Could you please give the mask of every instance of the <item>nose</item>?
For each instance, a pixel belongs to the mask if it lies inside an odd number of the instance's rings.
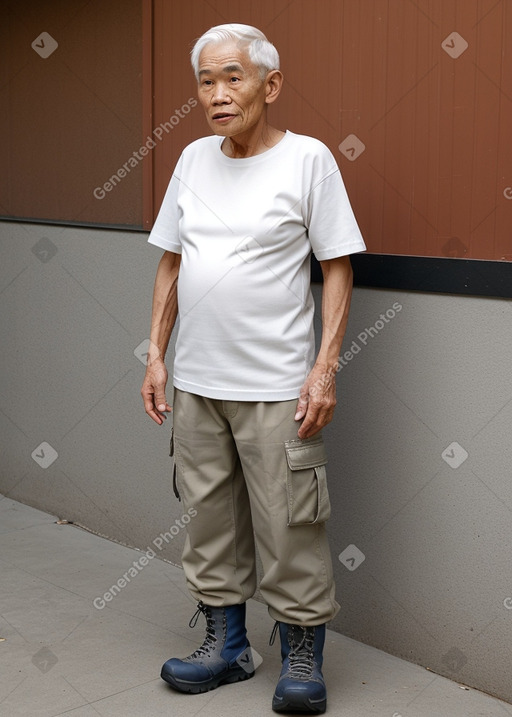
[[[223,82],[217,82],[214,87],[214,90],[212,94],[211,99],[213,105],[221,105],[230,103],[231,99],[229,95],[227,85]]]

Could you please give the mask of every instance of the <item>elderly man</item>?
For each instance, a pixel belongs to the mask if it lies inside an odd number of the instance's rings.
[[[179,321],[174,367],[173,434],[176,492],[193,516],[188,524],[183,563],[188,586],[206,620],[206,640],[191,656],[167,660],[161,677],[180,692],[199,693],[254,676],[254,668],[245,626],[245,603],[256,590],[255,545],[263,563],[260,588],[281,639],[282,670],[271,705],[276,712],[324,713],[327,695],[321,671],[325,624],[338,612],[325,524],[330,511],[325,472],[326,457],[320,430],[331,421],[335,405],[335,375],[349,307],[352,277],[348,254],[365,250],[336,162],[327,147],[315,139],[275,128],[267,122],[267,107],[278,99],[283,82],[277,51],[257,28],[234,24],[212,28],[195,43],[191,59],[198,83],[198,96],[213,135],[194,141],[182,152],[148,241],[165,250],[156,273],[148,363],[142,391],[146,412],[159,425],[171,409],[164,394],[167,378],[164,356],[178,313]],[[310,252],[320,261],[323,277],[321,345],[316,357],[313,330],[314,305],[310,285]]]

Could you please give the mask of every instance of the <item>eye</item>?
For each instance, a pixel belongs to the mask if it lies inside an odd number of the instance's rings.
[[[241,78],[235,77],[231,77],[230,80],[231,83],[235,83],[241,80],[239,79]]]

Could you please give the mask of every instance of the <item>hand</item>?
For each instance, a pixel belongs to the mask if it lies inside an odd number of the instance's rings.
[[[304,419],[298,431],[298,437],[302,439],[311,437],[317,433],[332,420],[336,403],[336,386],[335,379],[336,369],[318,366],[315,365],[306,380],[301,390],[295,416],[296,421]]]
[[[146,413],[157,423],[161,425],[167,417],[164,413],[172,411],[171,407],[167,402],[165,394],[165,390],[168,374],[164,361],[160,358],[154,358],[147,366],[146,373],[141,390],[141,394],[143,399]]]

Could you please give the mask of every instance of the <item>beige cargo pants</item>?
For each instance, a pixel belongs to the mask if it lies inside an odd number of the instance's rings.
[[[323,441],[319,434],[303,441],[297,438],[298,422],[293,420],[298,400],[279,402],[245,402],[214,400],[175,389],[173,412],[174,423],[173,434],[176,485],[185,510],[194,514],[187,526],[187,535],[183,555],[183,564],[188,586],[194,598],[212,606],[225,606],[243,603],[255,593],[256,584],[255,542],[264,568],[259,588],[273,619],[290,623],[312,626],[328,622],[340,609],[334,598],[334,583],[325,523],[330,511],[325,475],[325,455]]]

